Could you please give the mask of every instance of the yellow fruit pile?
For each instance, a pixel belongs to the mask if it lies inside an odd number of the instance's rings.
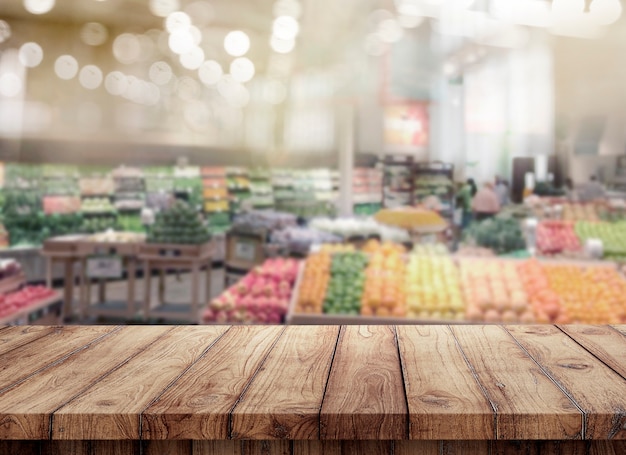
[[[330,276],[331,253],[324,249],[316,253],[310,254],[306,261],[304,270],[300,286],[297,303],[297,312],[304,313],[322,313],[323,304]]]

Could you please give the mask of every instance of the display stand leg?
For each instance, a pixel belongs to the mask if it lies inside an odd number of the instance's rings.
[[[64,286],[64,297],[63,308],[64,318],[70,318],[73,314],[73,298],[74,276],[73,265],[74,261],[71,259],[65,259],[64,264],[65,269]]]
[[[52,286],[52,275],[53,259],[50,257],[46,257],[46,286],[49,288],[53,287]]]
[[[151,274],[150,261],[145,261],[144,264],[144,306],[143,304],[144,317],[147,321],[150,317],[151,291]]]
[[[105,302],[106,302],[106,280],[102,278],[101,277],[98,281],[98,303],[101,304]]]
[[[165,270],[162,268],[160,268],[159,271],[158,293],[158,299],[159,305],[163,303],[165,299]]]
[[[135,289],[136,269],[136,265],[135,260],[131,258],[127,258],[128,285],[127,302],[128,315],[128,319],[132,319],[135,314]]]
[[[79,297],[80,317],[81,321],[86,319],[88,313],[90,301],[90,295],[89,297],[90,288],[88,280],[86,276],[86,260],[82,257],[80,261],[79,282]]]
[[[199,281],[200,267],[198,261],[194,261],[192,267],[192,280],[191,285],[192,289],[191,302],[191,323],[197,323],[199,318],[198,314],[199,298]]]
[[[209,261],[207,264],[206,276],[205,281],[205,304],[209,302],[211,299],[211,285],[212,265],[212,261]]]

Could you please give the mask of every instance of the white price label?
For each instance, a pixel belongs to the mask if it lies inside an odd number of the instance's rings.
[[[255,259],[255,255],[256,249],[254,243],[244,242],[237,242],[235,245],[235,258],[242,259],[252,261]]]
[[[88,259],[87,262],[87,276],[91,278],[118,278],[122,277],[122,263],[121,258],[112,256],[107,257],[103,256],[96,256]]]

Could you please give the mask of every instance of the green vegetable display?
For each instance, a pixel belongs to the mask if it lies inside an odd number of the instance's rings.
[[[465,239],[466,243],[474,243],[478,246],[491,249],[498,254],[505,254],[517,251],[524,250],[526,246],[525,240],[518,220],[511,218],[497,217],[479,222],[473,223],[468,229],[465,235]]]
[[[613,223],[605,222],[593,222],[581,221],[576,223],[575,228],[576,233],[583,243],[588,239],[594,238],[603,241],[603,247],[604,257],[608,259],[618,260],[622,260],[626,259],[626,221],[621,221]]]
[[[330,279],[326,293],[323,308],[323,312],[331,314],[337,314],[360,315],[361,299],[365,282],[365,269],[368,263],[368,258],[363,252],[345,252],[343,253],[335,253],[332,258],[330,273]]]
[[[196,209],[183,201],[178,200],[167,210],[157,214],[154,225],[149,229],[147,240],[150,243],[198,244],[204,243],[210,240],[210,236],[209,232],[203,223]]]

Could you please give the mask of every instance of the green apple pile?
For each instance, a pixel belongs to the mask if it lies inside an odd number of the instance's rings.
[[[210,235],[199,215],[195,209],[183,201],[177,200],[170,208],[157,214],[154,225],[150,229],[147,239],[148,243],[198,244],[206,243],[210,239]]]
[[[608,258],[617,259],[626,259],[626,222],[618,222],[614,223],[606,222],[588,222],[582,221],[575,224],[575,229],[576,233],[583,243],[588,239],[592,238],[599,239],[603,242],[604,256]]]
[[[355,316],[360,315],[361,299],[365,282],[365,269],[368,263],[368,258],[363,252],[344,252],[333,254],[330,271],[330,278],[323,306],[323,312],[330,314],[346,314]]]

